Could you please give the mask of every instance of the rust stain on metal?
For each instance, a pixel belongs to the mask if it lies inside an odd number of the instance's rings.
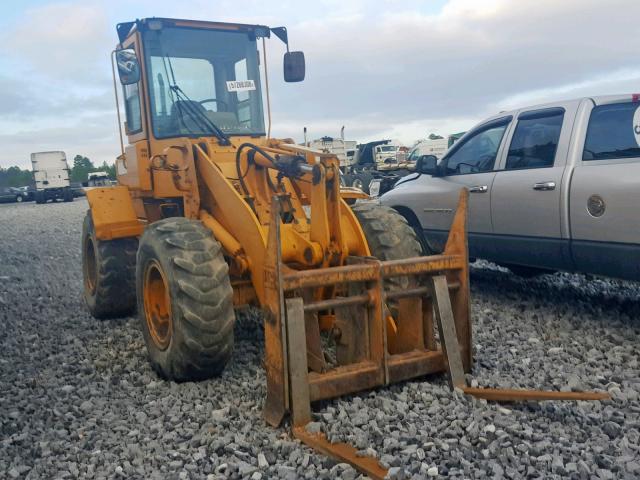
[[[294,437],[313,449],[338,460],[349,464],[359,471],[367,475],[374,480],[382,480],[386,477],[388,470],[381,466],[379,462],[374,458],[370,457],[361,457],[357,456],[357,451],[353,446],[343,443],[331,444],[322,433],[312,434],[306,431],[304,427],[298,427],[293,429]]]

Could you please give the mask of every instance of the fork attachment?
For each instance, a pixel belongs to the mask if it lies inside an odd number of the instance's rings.
[[[383,261],[370,257],[348,257],[347,265],[307,270],[294,270],[281,263],[278,250],[280,245],[277,225],[269,233],[268,282],[273,305],[278,307],[265,324],[265,364],[267,372],[267,398],[264,417],[273,425],[279,424],[285,412],[291,411],[294,425],[305,425],[310,419],[310,403],[445,371],[446,362],[443,350],[437,347],[434,332],[433,277],[441,278],[448,292],[447,301],[453,318],[464,371],[470,372],[472,361],[467,245],[465,232],[467,192],[463,191],[444,252],[438,255]],[[408,289],[387,291],[383,282],[391,277],[405,277]],[[324,337],[319,328],[326,316],[332,318],[332,327]],[[329,298],[324,298],[317,292],[337,292]]]
[[[264,415],[268,423],[277,427],[286,413],[291,412],[294,436],[312,448],[348,463],[374,479],[383,479],[387,472],[375,459],[359,457],[354,447],[344,444],[331,444],[322,433],[308,433],[304,426],[311,421],[311,403],[441,372],[447,372],[451,388],[460,388],[465,394],[496,401],[553,400],[601,400],[610,397],[604,392],[551,392],[467,387],[465,376],[472,368],[472,341],[469,294],[468,253],[466,231],[467,191],[463,189],[443,254],[388,261],[382,261],[369,257],[349,257],[345,266],[298,271],[281,264],[279,234],[277,226],[269,231],[268,287],[272,305],[276,305],[265,325],[265,363],[267,378],[267,398]],[[383,281],[393,277],[407,277],[407,289],[386,291]],[[332,318],[332,327],[323,340],[320,328],[325,317]],[[318,292],[337,292],[330,298],[323,298]],[[334,348],[327,347],[327,337],[335,342]],[[437,328],[440,342],[434,337]]]

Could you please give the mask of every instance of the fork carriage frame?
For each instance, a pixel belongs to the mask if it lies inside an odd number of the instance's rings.
[[[278,425],[287,411],[292,412],[294,425],[300,426],[310,421],[310,402],[332,398],[435,373],[444,372],[447,367],[445,354],[436,344],[434,333],[434,306],[432,277],[445,277],[451,306],[448,314],[453,316],[465,372],[471,371],[472,361],[468,260],[466,237],[467,192],[463,189],[445,250],[442,254],[397,260],[381,261],[372,257],[349,257],[345,266],[298,271],[290,269],[281,262],[279,228],[271,229],[269,234],[266,265],[269,314],[265,324],[265,363],[267,374],[267,400],[265,406],[265,418],[271,425]],[[320,339],[318,315],[327,315],[328,311],[333,317],[337,366],[331,368],[324,361]],[[410,288],[386,292],[383,281],[393,277],[410,278]],[[327,299],[313,293],[328,289],[341,293]],[[386,304],[396,302],[394,319]]]

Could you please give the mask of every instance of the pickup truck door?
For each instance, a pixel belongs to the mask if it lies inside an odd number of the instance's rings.
[[[490,196],[495,174],[494,169],[505,136],[512,119],[511,115],[486,122],[464,136],[443,158],[439,164],[440,176],[426,177],[418,203],[413,208],[424,230],[431,247],[440,252],[444,247],[461,188],[467,187],[470,192],[468,223],[469,247],[471,256],[481,256],[487,246],[486,240],[492,230],[490,204]]]
[[[572,129],[579,102],[575,101],[547,108],[520,111],[508,144],[508,149],[494,180],[491,201],[495,254],[492,259],[500,263],[552,268],[568,268],[571,263],[568,238],[563,238],[561,225],[562,215],[561,203],[563,182]]]
[[[589,118],[588,126],[581,136],[580,147],[578,151],[571,183],[570,202],[571,250],[576,269],[580,271],[640,281],[640,103],[637,97],[626,96],[613,103],[595,104],[590,100],[586,114]]]

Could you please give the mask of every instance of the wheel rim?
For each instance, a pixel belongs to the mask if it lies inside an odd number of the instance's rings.
[[[169,290],[165,276],[160,265],[154,259],[147,264],[145,269],[143,286],[144,308],[144,312],[149,333],[153,342],[159,349],[164,350],[168,347],[171,338],[172,330],[171,305]]]
[[[84,265],[85,275],[85,284],[88,291],[94,296],[95,292],[97,281],[97,262],[93,240],[88,235],[85,240],[85,261]]]
[[[16,199],[17,202],[20,203],[23,201],[22,197],[20,196],[19,195]]]
[[[352,186],[356,188],[362,189],[363,188],[363,184],[362,180],[358,179],[355,179],[353,182]]]

